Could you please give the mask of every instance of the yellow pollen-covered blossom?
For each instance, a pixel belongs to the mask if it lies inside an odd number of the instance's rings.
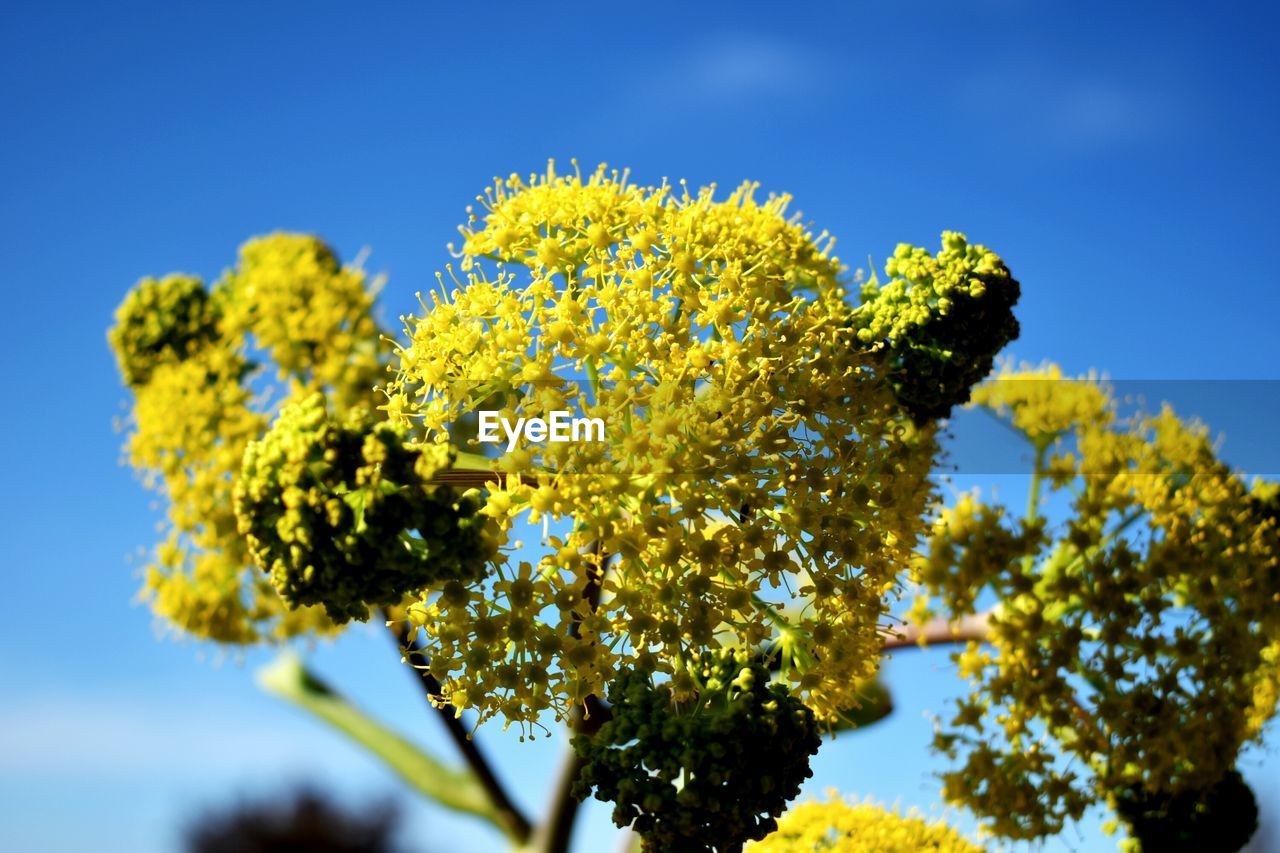
[[[341,409],[373,402],[373,388],[384,376],[387,346],[371,312],[380,282],[370,280],[361,268],[341,265],[332,249],[314,235],[277,233],[248,241],[240,250],[239,262],[219,285],[227,333],[251,335],[253,345],[264,349],[276,366],[280,380],[288,380],[291,388],[323,389]]]
[[[130,292],[115,313],[115,324],[109,332],[108,337],[125,383],[133,389],[147,384],[156,365],[183,360],[217,337],[217,310],[202,282],[191,276],[171,275],[160,279],[144,279]]]
[[[1114,419],[1112,402],[1107,387],[1094,376],[1085,381],[1065,378],[1060,367],[1054,364],[1047,364],[1038,367],[1003,365],[996,375],[973,389],[972,402],[1008,419],[1011,425],[1036,445],[1048,443],[1074,430],[1081,425],[1102,426]]]
[[[210,288],[188,275],[143,280],[123,301],[108,337],[135,398],[126,445],[127,459],[168,504],[164,536],[146,573],[144,594],[158,616],[182,633],[223,643],[240,644],[334,629],[319,607],[289,607],[254,566],[245,540],[237,530],[232,497],[246,446],[264,433],[276,407],[296,394],[324,391],[340,410],[370,402],[386,349],[370,313],[373,297],[360,270],[338,265],[331,250],[312,236],[276,234],[246,243],[239,264]],[[289,382],[276,388],[258,367],[265,351]]]
[[[1234,767],[1238,755],[1274,711],[1275,643],[1280,624],[1280,530],[1265,487],[1250,487],[1219,459],[1203,426],[1181,420],[1167,406],[1156,414],[1121,415],[1107,388],[1095,380],[1065,380],[1054,366],[1021,373],[1008,371],[973,394],[976,401],[1009,420],[1031,442],[1036,458],[1028,514],[1019,519],[968,496],[941,515],[920,568],[921,578],[951,618],[973,613],[978,597],[994,594],[998,604],[989,619],[991,652],[971,648],[957,656],[974,689],[938,731],[936,746],[963,764],[945,775],[945,794],[985,816],[996,833],[1017,839],[1052,835],[1094,803],[1125,794],[1143,803],[1194,797],[1196,792],[1214,791]],[[1044,488],[1071,501],[1068,518],[1050,525],[1040,513]]]
[[[1251,738],[1257,738],[1266,724],[1275,716],[1280,699],[1280,640],[1275,640],[1264,652],[1262,656],[1263,664],[1255,674],[1253,697],[1247,722],[1247,730]]]
[[[967,839],[956,830],[941,821],[930,821],[914,810],[905,815],[869,802],[852,802],[832,795],[827,801],[813,800],[796,804],[779,818],[777,829],[763,840],[747,844],[746,853],[886,853],[919,853],[926,850],[935,853],[982,853],[983,848]]]
[[[858,339],[828,237],[811,233],[788,213],[786,196],[758,199],[756,185],[746,184],[719,200],[713,191],[638,186],[603,167],[588,176],[554,174],[497,182],[482,200],[485,213],[463,228],[462,280],[424,300],[422,317],[411,318],[385,408],[391,418],[424,427],[427,440],[445,441],[460,419],[487,408],[513,420],[560,410],[605,422],[605,441],[522,445],[492,463],[501,480],[490,488],[487,511],[509,534],[523,524],[545,525],[540,557],[499,566],[485,585],[458,585],[427,596],[409,612],[429,637],[430,667],[453,705],[527,724],[548,708],[560,715],[603,689],[623,664],[671,676],[677,698],[692,695],[680,663],[718,647],[765,648],[781,660],[780,678],[828,722],[856,704],[858,685],[875,672],[888,599],[921,534],[934,453],[933,426],[915,427],[884,378],[881,360]]]

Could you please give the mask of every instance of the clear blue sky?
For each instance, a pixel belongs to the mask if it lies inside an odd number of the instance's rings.
[[[196,645],[157,640],[148,612],[132,603],[137,581],[127,557],[154,538],[151,500],[118,462],[120,438],[111,427],[125,400],[103,338],[113,308],[138,276],[182,270],[215,277],[246,237],[279,228],[321,233],[347,257],[371,246],[370,268],[390,274],[383,311],[392,322],[442,266],[464,207],[494,174],[540,169],[548,157],[630,166],[643,183],[670,177],[729,186],[746,177],[793,194],[807,217],[838,235],[842,255],[854,265],[884,258],[900,240],[933,244],[942,228],[958,229],[1000,251],[1025,287],[1015,357],[1130,378],[1280,378],[1276,363],[1278,143],[1278,17],[1262,5],[984,2],[739,5],[561,3],[525,9],[418,3],[9,4],[0,19],[0,224],[4,384],[0,646],[0,849],[54,851],[173,850],[175,828],[192,807],[307,778],[358,796],[394,790],[393,780],[334,736],[257,693],[249,676],[265,656],[223,660]],[[816,784],[928,808],[938,799],[925,712],[957,689],[943,653],[901,655],[888,668],[900,705],[892,721],[829,746],[818,759]],[[348,692],[430,745],[445,746],[380,634],[358,631],[313,653],[314,666]],[[406,798],[414,833],[448,837],[433,849],[485,850],[493,837]],[[553,749],[510,744],[503,756],[527,803],[538,804]],[[1092,821],[1047,849],[1113,850]],[[591,808],[580,852],[608,849],[605,812]],[[1267,776],[1262,754],[1248,766],[1256,782]]]

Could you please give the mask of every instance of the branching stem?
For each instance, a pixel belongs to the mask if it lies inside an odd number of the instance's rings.
[[[456,709],[451,705],[432,702],[431,697],[439,697],[442,687],[427,668],[427,658],[406,627],[398,627],[398,623],[390,627],[399,647],[413,668],[415,677],[471,770],[488,795],[508,835],[518,844],[526,844],[533,833],[531,823],[510,797],[488,761],[462,722]]]
[[[895,628],[882,631],[883,642],[881,647],[885,650],[911,647],[922,644],[931,645],[966,643],[971,641],[984,642],[988,639],[990,630],[989,623],[991,611],[976,614],[971,614],[954,621],[943,618],[934,619],[922,626],[908,624]]]
[[[536,848],[540,853],[564,853],[568,850],[575,820],[581,803],[573,794],[573,788],[583,765],[583,760],[571,746],[565,757],[553,791],[550,811],[546,822],[539,830]],[[570,737],[580,734],[593,734],[612,716],[609,708],[599,697],[588,695],[581,706],[572,710],[569,723]],[[610,558],[598,546],[593,549],[595,555],[594,566],[589,569],[583,595],[593,611],[599,604],[603,579]],[[571,636],[576,637],[580,635],[580,618],[575,617],[569,628]]]

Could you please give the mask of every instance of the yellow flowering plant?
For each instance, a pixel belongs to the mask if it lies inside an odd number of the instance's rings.
[[[933,451],[932,427],[910,424],[869,347],[861,346],[828,241],[785,216],[786,198],[758,201],[750,184],[717,201],[710,188],[696,194],[630,185],[624,175],[600,170],[587,177],[548,175],[497,183],[485,199],[486,215],[464,228],[462,282],[425,302],[425,315],[410,321],[386,405],[393,420],[422,428],[428,441],[448,441],[449,425],[502,390],[508,418],[569,409],[606,423],[606,441],[551,443],[515,450],[496,461],[486,511],[507,532],[523,521],[556,526],[540,559],[496,564],[491,586],[433,592],[408,611],[431,639],[432,669],[454,705],[528,724],[550,709],[558,718],[602,689],[624,661],[672,677],[677,700],[693,695],[698,685],[683,663],[704,648],[774,645],[784,660],[783,676],[819,715],[831,719],[857,702],[852,687],[874,672],[887,599],[922,530]]]
[[[981,853],[982,848],[942,821],[931,821],[917,813],[902,814],[870,802],[856,803],[831,795],[827,801],[812,800],[794,805],[779,822],[777,830],[766,838],[747,847],[748,853],[818,853],[823,850],[835,853],[918,853],[923,850],[938,853]]]
[[[970,764],[946,778],[946,794],[988,818],[991,831],[1016,838],[1051,833],[1093,801],[1109,801],[1131,826],[1168,825],[1164,795],[1188,797],[1227,778],[1238,752],[1275,710],[1275,496],[1270,486],[1249,489],[1214,458],[1203,434],[1167,414],[1122,425],[1104,388],[1065,381],[1048,394],[1003,380],[973,389],[1019,329],[1013,311],[1021,287],[995,252],[945,231],[938,251],[900,244],[880,274],[851,275],[834,253],[834,242],[749,182],[722,196],[715,187],[643,186],[603,166],[586,175],[574,170],[494,180],[462,227],[455,259],[394,343],[374,319],[378,283],[310,235],[277,234],[247,242],[236,264],[210,286],[188,275],[142,280],[119,308],[109,339],[135,403],[128,423],[127,458],[167,503],[166,533],[146,574],[144,594],[162,621],[193,637],[235,646],[338,633],[349,621],[384,621],[465,760],[465,770],[436,759],[360,712],[290,658],[263,674],[264,686],[340,728],[440,804],[488,820],[519,849],[565,851],[580,800],[597,796],[647,851],[978,849],[947,826],[840,800],[787,808],[825,735],[882,718],[891,706],[877,675],[884,650],[921,641],[970,641],[959,666],[978,685],[938,744]],[[1034,491],[1083,483],[1076,520],[1054,532],[1033,507],[1019,523],[971,497],[940,513],[934,478],[943,421],[972,395],[1030,437],[1036,452]],[[468,730],[496,717],[525,737],[563,721],[574,736],[545,819],[524,816]],[[894,629],[901,594],[918,579],[933,596],[916,606],[917,623]],[[557,413],[597,428],[581,440],[548,439],[545,419]],[[492,419],[542,426],[489,446]],[[1195,618],[1136,636],[1175,610]],[[1091,778],[1061,767],[1068,755],[1083,759]],[[1000,726],[1010,747],[1002,753],[985,726]],[[1131,542],[1141,517],[1153,533]]]
[[[983,594],[995,598],[983,644],[972,640],[957,657],[960,672],[974,688],[939,729],[936,746],[962,764],[944,775],[945,794],[985,816],[996,833],[1016,839],[1055,834],[1093,803],[1109,802],[1140,841],[1145,834],[1152,849],[1239,849],[1253,832],[1252,796],[1234,771],[1237,756],[1275,712],[1275,654],[1280,598],[1280,541],[1273,485],[1249,484],[1218,459],[1204,426],[1178,418],[1170,408],[1124,415],[1106,384],[1096,379],[1066,379],[1056,366],[1005,371],[973,392],[974,399],[1024,435],[1034,456],[1029,503],[1021,519],[968,494],[942,513],[917,568],[933,600],[922,599],[915,615],[927,619],[933,604],[949,618],[974,615]],[[1050,525],[1041,508],[1060,493],[1071,506],[1065,520]],[[1156,844],[1181,819],[1181,847]],[[1192,819],[1206,802],[1214,802],[1217,815]]]
[[[330,248],[312,236],[280,233],[246,242],[237,264],[210,288],[194,277],[177,275],[140,281],[119,307],[109,338],[123,377],[135,394],[126,447],[127,460],[168,503],[165,536],[146,572],[144,595],[160,618],[184,634],[221,643],[246,644],[336,629],[320,607],[290,607],[254,566],[249,542],[238,529],[233,497],[246,448],[265,433],[273,415],[287,402],[313,392],[322,392],[336,413],[374,409],[374,385],[384,369],[388,352],[371,312],[376,289],[360,269],[341,265]]]

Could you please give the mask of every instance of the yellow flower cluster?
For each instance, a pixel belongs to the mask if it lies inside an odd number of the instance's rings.
[[[748,853],[889,853],[919,853],[924,850],[939,853],[981,853],[982,848],[968,840],[957,831],[941,821],[930,822],[914,811],[904,815],[871,803],[856,803],[833,796],[829,800],[803,802],[789,809],[778,821],[778,828],[762,840],[746,846]]]
[[[606,422],[605,441],[553,443],[518,448],[493,463],[503,480],[490,489],[486,511],[509,533],[522,523],[544,524],[544,551],[535,564],[499,565],[487,585],[448,585],[409,610],[430,638],[431,668],[453,705],[527,724],[548,708],[560,715],[603,688],[623,664],[670,675],[678,698],[695,690],[682,664],[709,647],[768,647],[782,658],[782,679],[828,721],[856,704],[857,685],[876,670],[885,605],[922,532],[934,451],[933,426],[913,427],[882,376],[881,363],[858,341],[829,241],[788,216],[785,195],[759,200],[751,183],[718,200],[713,189],[641,188],[602,167],[588,176],[554,174],[497,181],[482,200],[485,214],[463,228],[463,282],[424,301],[424,316],[410,320],[386,407],[392,419],[424,426],[429,440],[446,441],[450,426],[479,408],[500,408],[508,419],[565,411]]]
[[[131,464],[143,473],[149,485],[163,493],[169,504],[166,539],[157,552],[157,562],[148,568],[146,583],[155,612],[183,631],[221,642],[240,643],[255,639],[250,611],[266,605],[242,576],[249,556],[235,530],[231,473],[237,470],[244,446],[265,427],[266,417],[250,408],[251,393],[241,381],[248,369],[242,356],[214,344],[184,360],[165,363],[155,369],[147,383],[138,387],[127,450]]]
[[[249,241],[241,248],[239,263],[220,284],[226,333],[252,335],[252,344],[265,350],[278,369],[279,380],[288,380],[291,393],[303,388],[323,390],[341,410],[374,403],[373,389],[385,372],[386,345],[371,312],[380,282],[370,282],[362,269],[341,265],[330,247],[311,235],[279,233]]]
[[[124,299],[108,337],[135,398],[126,450],[129,461],[167,501],[166,533],[146,574],[145,594],[156,614],[185,634],[235,645],[333,628],[319,608],[289,609],[252,562],[244,540],[237,531],[231,497],[245,447],[264,432],[274,409],[269,403],[309,389],[324,389],[341,405],[371,399],[381,344],[369,310],[373,299],[359,270],[338,266],[330,250],[313,237],[280,233],[246,243],[238,265],[211,288],[186,275],[144,280]],[[278,389],[253,366],[263,348],[291,378],[288,389]]]
[[[1060,367],[1052,363],[1036,367],[1025,366],[1018,370],[1005,364],[993,378],[973,389],[972,402],[1006,419],[1035,446],[1046,446],[1084,424],[1094,428],[1106,426],[1112,419],[1112,403],[1107,386],[1094,376],[1087,381],[1070,380],[1064,377]]]
[[[1009,273],[997,255],[981,245],[970,245],[963,234],[945,231],[942,236],[942,252],[932,256],[927,250],[904,243],[898,246],[886,265],[887,282],[882,284],[873,278],[864,287],[867,308],[861,313],[859,337],[866,342],[902,338],[953,309],[958,301],[986,296],[989,278],[1007,279]]]
[[[190,276],[172,275],[159,280],[147,278],[140,281],[115,312],[115,323],[108,336],[123,378],[129,387],[137,388],[147,384],[156,365],[185,359],[217,336],[217,313],[202,282]]]
[[[991,619],[991,651],[974,644],[958,655],[960,671],[975,687],[938,734],[937,745],[964,765],[945,776],[946,795],[983,813],[1001,836],[1028,838],[1054,833],[1090,805],[1120,790],[1145,790],[1155,797],[1209,789],[1231,771],[1240,750],[1274,709],[1274,645],[1280,622],[1280,531],[1254,491],[1216,457],[1204,427],[1182,421],[1170,410],[1122,417],[1106,388],[1094,380],[1064,380],[1055,367],[1004,376],[975,393],[975,400],[1008,418],[1037,451],[1028,515],[1018,520],[968,497],[942,515],[921,568],[922,578],[951,617],[974,612],[976,597],[993,592],[999,603]],[[1050,526],[1040,515],[1040,488],[1045,485],[1072,498],[1070,518]]]
[[[1262,654],[1262,665],[1256,674],[1252,702],[1247,721],[1247,730],[1251,738],[1256,738],[1268,721],[1274,717],[1280,702],[1280,640],[1275,640]]]

